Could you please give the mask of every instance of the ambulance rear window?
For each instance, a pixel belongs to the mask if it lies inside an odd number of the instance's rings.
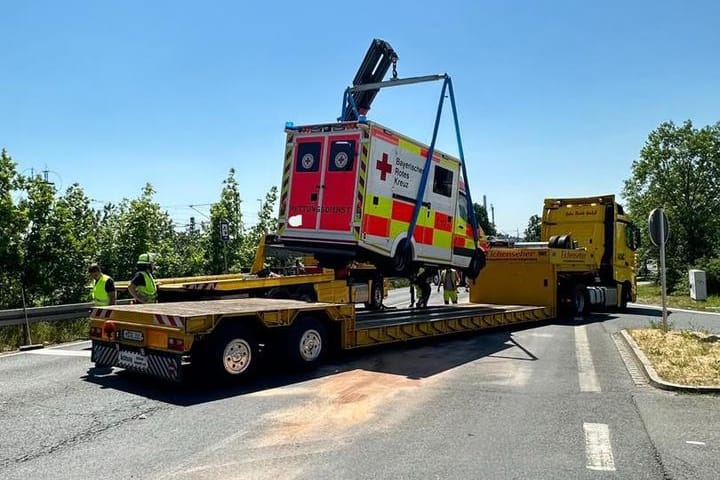
[[[355,140],[339,140],[331,143],[328,167],[329,171],[352,171],[355,155]]]
[[[435,168],[433,183],[433,192],[440,195],[448,197],[452,197],[453,178],[454,176],[452,171],[436,165]]]
[[[296,164],[295,171],[300,172],[316,172],[319,170],[321,143],[319,142],[304,142],[297,145],[296,160]]]

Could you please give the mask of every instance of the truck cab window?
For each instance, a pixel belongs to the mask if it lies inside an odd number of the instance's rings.
[[[435,168],[433,182],[433,192],[437,194],[445,196],[449,198],[452,197],[453,179],[453,172],[445,168],[436,165]]]

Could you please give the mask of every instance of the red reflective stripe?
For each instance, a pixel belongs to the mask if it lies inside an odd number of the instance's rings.
[[[398,138],[387,133],[379,129],[373,129],[372,134],[375,137],[377,137],[385,141],[396,145],[400,142]]]
[[[464,248],[465,246],[465,236],[453,235],[453,246],[456,247],[460,247]]]
[[[405,202],[399,201],[393,201],[392,207],[392,211],[391,215],[392,219],[409,223],[411,221],[414,209],[413,205]]]
[[[435,217],[434,228],[438,230],[450,232],[452,231],[452,217],[446,214],[440,212],[436,212]]]
[[[389,219],[373,215],[366,214],[363,219],[363,229],[365,233],[371,235],[375,235],[385,237],[389,236],[390,226],[390,221]]]
[[[416,225],[415,229],[413,233],[413,237],[417,243],[432,245],[433,235],[433,228]]]

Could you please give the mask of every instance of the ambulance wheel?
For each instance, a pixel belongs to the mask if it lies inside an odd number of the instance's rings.
[[[239,381],[252,377],[256,370],[259,362],[259,346],[254,332],[245,326],[239,325],[228,325],[213,333],[214,338],[204,360],[214,373],[216,378],[223,381]]]
[[[475,280],[479,274],[486,264],[486,257],[484,252],[480,249],[476,249],[473,255],[469,265],[466,271],[466,276],[472,280]]]
[[[404,239],[399,242],[392,260],[392,268],[395,274],[406,274],[410,269],[412,261],[412,247],[411,245],[406,248],[408,242]]]
[[[326,332],[324,325],[315,317],[304,317],[296,320],[290,327],[287,337],[286,353],[290,364],[293,368],[300,370],[308,370],[316,367],[321,362],[325,355],[328,344]]]

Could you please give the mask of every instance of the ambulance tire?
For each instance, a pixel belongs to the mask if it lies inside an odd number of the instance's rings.
[[[326,330],[321,321],[314,317],[307,316],[296,319],[290,327],[287,333],[286,354],[291,369],[305,371],[315,368],[321,363],[325,356],[329,345]]]
[[[202,361],[213,375],[214,379],[223,382],[235,382],[245,380],[252,377],[256,372],[259,361],[259,345],[254,331],[246,326],[242,325],[227,325],[212,333],[211,343],[203,353]]]
[[[485,254],[482,250],[478,249],[474,252],[469,265],[465,273],[467,277],[474,281],[477,277],[486,264],[486,258]]]
[[[392,259],[392,269],[394,273],[402,275],[407,274],[410,270],[413,255],[412,250],[412,244],[406,249],[407,240],[403,238],[398,244],[394,255]]]

